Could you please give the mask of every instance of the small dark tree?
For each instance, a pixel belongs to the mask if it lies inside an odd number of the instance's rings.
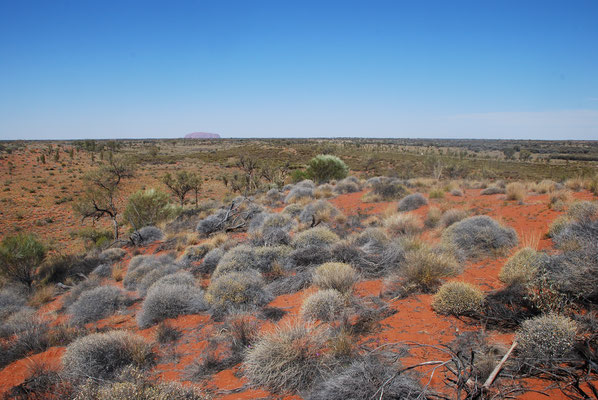
[[[32,234],[19,234],[14,236],[9,236],[3,239],[0,245],[0,273],[7,279],[20,282],[25,284],[31,288],[35,275],[36,269],[44,259],[47,251],[43,244]]]
[[[191,191],[195,191],[195,204],[197,207],[198,201],[198,193],[202,183],[201,178],[198,174],[186,171],[178,171],[174,176],[168,173],[163,176],[162,181],[172,192],[176,196],[179,201],[181,206],[183,206],[186,195]]]
[[[117,217],[119,213],[116,203],[119,187],[123,179],[127,178],[132,176],[132,171],[130,166],[121,159],[114,158],[107,164],[102,166],[98,169],[87,174],[84,178],[84,193],[81,199],[73,207],[75,211],[81,215],[83,219],[90,218],[96,221],[104,217],[109,217],[112,221],[114,229],[114,237],[118,240],[118,224]]]

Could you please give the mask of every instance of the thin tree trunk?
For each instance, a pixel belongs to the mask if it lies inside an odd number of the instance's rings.
[[[118,240],[119,236],[118,224],[115,216],[111,219],[113,220],[114,232],[114,239],[117,240]]]

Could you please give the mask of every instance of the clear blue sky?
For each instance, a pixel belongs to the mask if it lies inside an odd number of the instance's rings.
[[[598,1],[508,1],[365,1],[216,0],[212,1],[0,0],[0,139],[180,137],[194,131],[214,132],[226,137],[322,137],[331,136],[598,139]]]

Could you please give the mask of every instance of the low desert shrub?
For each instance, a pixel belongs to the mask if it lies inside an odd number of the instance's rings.
[[[408,290],[428,292],[433,290],[440,285],[443,279],[457,275],[460,270],[456,259],[451,253],[439,251],[435,251],[427,246],[424,246],[418,249],[406,252],[404,265],[399,271],[399,277],[402,282],[401,285]]]
[[[233,312],[226,316],[224,323],[224,329],[229,340],[233,351],[239,353],[246,351],[257,339],[259,334],[260,328],[259,322],[253,314],[246,312]]]
[[[300,248],[313,246],[316,247],[325,247],[334,244],[340,240],[338,236],[327,227],[319,227],[311,228],[299,233],[294,237],[292,243],[295,248]]]
[[[466,211],[459,209],[452,209],[444,212],[440,218],[439,223],[440,227],[446,228],[457,222],[461,221],[463,219],[467,218],[468,215]]]
[[[570,219],[578,221],[584,221],[598,218],[598,202],[594,201],[579,201],[571,204],[567,211],[567,215]]]
[[[294,250],[288,246],[265,246],[255,248],[255,262],[253,268],[265,274],[270,274],[280,272],[281,267],[285,262],[286,257]]]
[[[140,281],[135,287],[140,297],[145,297],[148,290],[151,286],[164,277],[175,274],[176,272],[180,270],[180,266],[175,264],[165,265],[153,269],[144,274]]]
[[[127,253],[124,249],[118,248],[111,248],[104,250],[100,253],[99,257],[103,262],[108,263],[113,263],[119,261],[123,259]]]
[[[289,216],[293,218],[298,217],[302,210],[303,210],[303,206],[298,204],[290,204],[284,208],[281,213]]]
[[[444,242],[457,248],[464,252],[466,256],[472,258],[503,253],[507,250],[517,245],[518,241],[516,232],[511,227],[504,227],[488,216],[474,216],[462,220],[448,227],[443,233],[442,237]]]
[[[224,250],[220,248],[216,248],[209,251],[205,256],[199,267],[193,269],[200,273],[209,274],[213,273],[224,254]]]
[[[334,191],[339,194],[352,193],[357,192],[361,190],[359,179],[353,176],[348,177],[337,182],[337,183],[334,187]]]
[[[310,187],[305,187],[296,185],[296,186],[292,188],[286,196],[284,202],[288,204],[291,203],[295,203],[305,199],[309,199],[314,198],[315,194],[314,189]]]
[[[354,267],[362,275],[368,277],[379,277],[396,271],[401,268],[404,261],[405,250],[401,243],[389,240],[384,233],[384,232],[378,229],[366,229],[363,233],[354,238],[344,241],[338,243],[332,247],[332,253],[335,261],[347,263]]]
[[[8,316],[24,307],[26,302],[25,296],[17,290],[12,288],[2,288],[0,291],[0,321],[4,320]]]
[[[389,217],[384,220],[384,226],[388,232],[391,237],[397,237],[405,235],[410,235],[408,236],[416,235],[422,232],[423,226],[419,218],[412,214],[397,214]]]
[[[97,287],[83,292],[73,304],[68,309],[68,313],[72,315],[71,319],[72,323],[79,325],[105,318],[115,313],[127,305],[128,301],[126,294],[120,289],[114,286],[107,285]]]
[[[357,272],[355,270],[351,265],[337,262],[329,262],[321,265],[314,271],[312,280],[313,284],[321,289],[334,289],[340,293],[347,294],[351,292],[355,283],[357,282],[358,278]]]
[[[227,214],[226,210],[220,209],[214,213],[203,219],[198,222],[196,229],[200,234],[207,236],[213,233],[217,232],[221,230],[225,219]]]
[[[334,197],[334,186],[330,184],[322,184],[317,187],[314,193],[314,197],[317,199],[329,198]]]
[[[551,313],[543,315],[524,321],[517,333],[516,338],[521,356],[529,362],[534,364],[539,363],[549,363],[558,364],[572,350],[575,340],[577,329],[576,322],[565,316]]]
[[[237,272],[247,270],[256,265],[256,259],[255,248],[245,245],[240,245],[231,249],[223,255],[212,275],[212,278],[216,278],[230,272]]]
[[[312,203],[307,204],[303,209],[299,215],[299,221],[304,224],[309,224],[325,222],[328,222],[341,213],[332,204],[325,200],[319,200]]]
[[[462,197],[464,194],[462,190],[458,189],[452,189],[450,192],[452,196]]]
[[[338,291],[334,289],[326,289],[324,290],[320,290],[306,298],[301,309],[301,315],[308,320],[319,320],[325,322],[333,321],[339,319],[345,306],[346,301],[343,295]]]
[[[310,286],[311,282],[311,272],[307,271],[304,271],[278,277],[266,286],[266,291],[274,296],[279,296],[284,294],[295,293]]]
[[[206,293],[206,299],[216,311],[233,309],[248,306],[263,306],[272,300],[272,296],[265,289],[264,281],[258,271],[249,269],[242,272],[232,272],[219,276],[211,281]]]
[[[124,287],[129,290],[135,290],[141,287],[144,291],[148,289],[151,284],[164,275],[178,271],[182,267],[175,263],[173,258],[169,256],[159,256],[144,255],[133,257],[129,263],[128,269],[123,281]]]
[[[292,251],[285,259],[284,269],[290,271],[304,271],[312,269],[314,267],[326,262],[334,260],[330,247],[326,246],[307,246],[305,247],[300,247]]]
[[[429,194],[429,198],[432,199],[439,199],[444,198],[444,194],[445,194],[444,190],[443,190],[439,188],[435,188],[435,189],[430,190]]]
[[[400,200],[398,204],[398,211],[404,212],[409,211],[415,210],[423,206],[428,204],[427,199],[420,193],[415,193],[407,196]]]
[[[546,263],[548,258],[545,254],[538,252],[531,248],[527,247],[520,250],[511,257],[503,266],[499,274],[499,279],[507,285],[519,284],[520,285],[527,285],[534,279],[539,269]]]
[[[146,328],[164,320],[168,318],[174,318],[180,315],[195,314],[206,311],[209,307],[204,298],[204,294],[202,290],[190,284],[188,278],[180,277],[183,279],[177,283],[166,280],[156,283],[150,287],[146,297],[142,304],[141,309],[137,317],[137,323],[142,328]]]
[[[296,223],[289,214],[281,213],[276,213],[274,214],[270,214],[265,217],[260,229],[263,234],[267,233],[271,231],[279,229],[283,230],[287,232],[292,230],[295,227]]]
[[[519,202],[523,202],[527,193],[527,189],[526,189],[525,185],[519,182],[509,183],[506,187],[506,196],[507,200],[515,200]]]
[[[307,389],[311,386],[313,382],[321,377],[323,372],[328,367],[328,358],[326,352],[327,335],[321,330],[309,324],[294,323],[280,326],[273,331],[263,334],[246,353],[243,365],[244,373],[252,385],[265,388],[275,393],[284,392],[294,392]]]
[[[137,246],[145,246],[156,241],[163,240],[164,236],[163,232],[158,228],[154,226],[145,226],[140,229],[135,231],[130,235],[130,239],[133,244]]]
[[[48,323],[37,316],[33,310],[26,307],[9,316],[0,326],[0,337],[14,336],[9,340],[0,340],[0,369],[15,361],[23,358],[30,354],[45,351],[49,345],[49,337],[48,333],[49,329]]]
[[[182,332],[174,326],[167,323],[163,321],[158,324],[156,331],[156,341],[161,344],[165,344],[175,342],[182,336]]]
[[[339,370],[335,370],[327,375],[326,379],[316,386],[305,399],[310,400],[335,400],[358,399],[375,399],[390,400],[399,399],[404,400],[427,399],[426,392],[417,378],[404,373],[398,373],[402,367],[397,363],[384,362],[378,355],[369,354],[355,360],[349,365]]]
[[[141,337],[125,331],[110,331],[105,333],[96,333],[77,339],[68,346],[62,358],[65,375],[75,380],[84,380],[88,378],[96,380],[113,380],[126,366],[134,366],[144,369],[150,366],[155,359],[150,344],[146,343]]]
[[[69,292],[64,295],[62,301],[64,309],[76,302],[80,295],[84,292],[100,286],[100,280],[96,278],[91,277],[78,283],[69,290]]]
[[[147,373],[141,369],[134,367],[125,367],[115,379],[115,382],[102,382],[100,383],[89,380],[79,386],[76,394],[72,400],[172,400],[176,399],[189,400],[208,400],[210,397],[204,394],[196,388],[191,387],[187,387],[175,382],[159,382],[149,377]]]
[[[402,197],[408,194],[408,191],[403,182],[399,180],[386,177],[381,177],[377,180],[373,181],[369,184],[372,188],[370,196],[372,200],[376,200],[391,201]]]
[[[268,190],[265,195],[265,200],[266,200],[268,204],[273,205],[277,204],[283,201],[283,196],[281,192],[277,189],[275,188],[271,188],[273,189]]]
[[[308,163],[306,171],[309,177],[319,183],[324,183],[334,179],[335,180],[339,180],[347,177],[349,170],[348,166],[339,158],[335,156],[327,154],[321,154],[311,159]]]
[[[484,189],[482,190],[480,194],[483,195],[487,195],[504,194],[506,190],[498,186],[491,186]]]
[[[448,315],[467,315],[481,311],[485,296],[481,290],[470,284],[463,282],[454,281],[448,282],[442,285],[434,297],[432,306],[438,313]]]
[[[212,243],[208,242],[197,245],[194,245],[186,247],[183,253],[177,261],[180,265],[191,266],[193,263],[201,261],[206,255],[209,252],[213,249]]]
[[[424,223],[425,227],[430,228],[434,228],[438,225],[443,214],[441,210],[439,208],[435,207],[431,207],[428,211]]]
[[[561,189],[553,192],[549,195],[549,208],[556,209],[558,209],[557,204],[566,204],[570,202],[572,197],[571,191],[563,189]]]
[[[93,276],[103,278],[107,278],[112,276],[113,267],[112,264],[99,264],[91,273]]]

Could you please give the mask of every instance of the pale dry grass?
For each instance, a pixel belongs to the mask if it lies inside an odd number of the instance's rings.
[[[509,183],[506,187],[506,196],[507,200],[515,200],[521,203],[525,198],[527,194],[527,190],[524,184],[518,182]]]

